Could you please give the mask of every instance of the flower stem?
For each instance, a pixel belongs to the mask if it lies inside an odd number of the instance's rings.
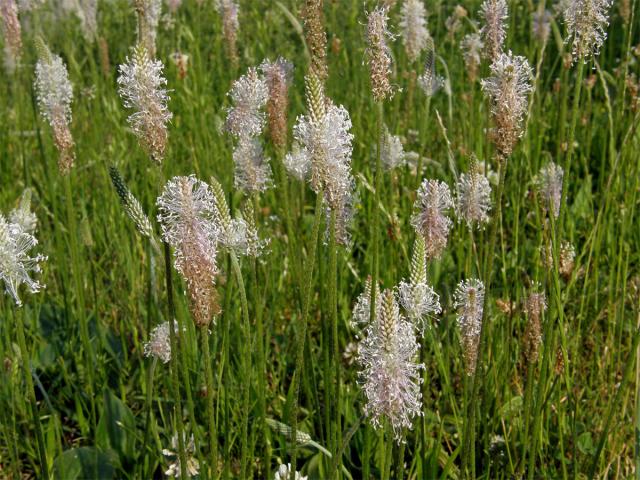
[[[24,312],[20,309],[16,309],[16,319],[18,334],[18,340],[21,353],[24,375],[29,398],[31,406],[31,411],[35,429],[40,461],[41,474],[43,479],[49,479],[49,473],[44,440],[40,420],[38,414],[38,409],[33,380],[31,375],[30,358],[30,354],[27,347],[24,330]]]
[[[175,405],[174,409],[176,418],[178,443],[178,453],[180,464],[181,478],[187,478],[187,465],[185,448],[184,427],[182,415],[182,403],[180,395],[179,382],[179,375],[178,371],[179,367],[178,350],[178,343],[174,326],[175,312],[175,306],[173,297],[172,278],[172,269],[170,248],[168,243],[164,242],[164,248],[166,280],[168,312],[170,326],[169,330],[170,334],[171,354],[171,368],[172,386]]]
[[[237,281],[240,294],[243,322],[243,328],[245,337],[244,341],[245,343],[243,363],[243,368],[246,377],[243,392],[242,401],[242,405],[241,446],[241,471],[240,478],[247,478],[247,468],[249,444],[248,430],[249,410],[249,399],[251,383],[251,356],[252,346],[250,324],[247,299],[245,287],[240,265],[234,252],[230,252],[232,267]]]
[[[214,405],[213,401],[214,387],[212,363],[213,359],[211,357],[209,343],[209,333],[207,327],[202,327],[200,330],[202,349],[205,363],[205,377],[207,392],[207,412],[209,428],[210,456],[210,465],[209,478],[217,478],[217,459],[218,455],[217,448],[217,432],[214,411]]]
[[[292,381],[293,396],[289,422],[292,430],[291,438],[292,446],[291,471],[295,476],[297,455],[297,446],[295,441],[297,433],[298,399],[299,395],[300,379],[303,370],[304,356],[304,350],[307,331],[308,317],[310,306],[313,275],[315,264],[316,251],[321,220],[323,200],[323,191],[317,192],[316,201],[314,223],[312,229],[312,233],[305,265],[304,276],[304,282],[302,292],[302,309],[299,328],[296,337],[296,348],[295,368]]]

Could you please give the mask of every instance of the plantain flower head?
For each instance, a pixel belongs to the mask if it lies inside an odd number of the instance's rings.
[[[170,329],[170,322],[166,321],[154,327],[150,334],[150,338],[148,342],[144,344],[144,353],[145,357],[154,357],[166,364],[171,360]],[[179,329],[177,322],[174,319],[173,324],[174,332],[178,335]]]
[[[508,18],[508,9],[506,0],[485,0],[480,7],[480,13],[484,20],[484,24],[480,31],[485,47],[486,56],[493,62],[497,59],[499,55],[503,52],[506,35],[506,21]]]
[[[21,25],[18,16],[18,6],[14,0],[0,0],[0,15],[2,22],[2,30],[4,38],[5,60],[5,64],[9,72],[13,72],[21,56],[22,50],[22,42]]]
[[[13,299],[17,306],[21,306],[22,302],[19,293],[20,286],[24,284],[30,293],[36,293],[45,287],[30,275],[41,271],[40,263],[46,260],[45,256],[39,254],[34,256],[29,252],[39,243],[32,233],[24,229],[23,225],[9,221],[0,213],[0,279],[4,284],[5,290]]]
[[[554,218],[558,218],[560,211],[563,182],[563,168],[551,162],[541,168],[541,169],[536,179],[536,183],[539,194],[543,202],[543,209],[553,213]]]
[[[542,341],[542,325],[541,323],[542,317],[547,308],[546,295],[542,292],[532,292],[525,300],[524,308],[527,318],[527,323],[524,334],[524,352],[528,361],[533,364],[538,360],[540,348]]]
[[[295,142],[294,151],[285,157],[285,166],[297,178],[309,178],[313,190],[317,193],[322,192],[328,207],[336,212],[337,226],[337,241],[343,244],[348,241],[347,227],[352,215],[354,181],[351,172],[351,161],[353,136],[350,131],[352,125],[349,114],[344,107],[335,105],[325,99],[319,79],[312,73],[307,79],[307,96],[308,114],[299,116],[293,130],[293,134]]]
[[[237,39],[239,24],[239,8],[238,3],[234,0],[217,0],[217,7],[222,19],[223,35],[225,43],[225,49],[229,60],[234,68],[238,66]]]
[[[143,148],[155,162],[161,163],[164,157],[168,139],[167,125],[173,116],[167,105],[170,98],[167,91],[164,87],[167,82],[163,74],[163,65],[161,61],[151,59],[149,53],[145,47],[137,46],[131,58],[127,57],[126,63],[119,66],[118,90],[125,107],[135,111],[128,117],[128,121]]]
[[[489,212],[491,208],[491,187],[488,178],[482,174],[481,169],[473,162],[470,172],[461,174],[457,184],[457,195],[456,210],[460,219],[466,221],[467,225],[471,228],[485,224],[489,221]]]
[[[471,81],[475,82],[478,76],[479,69],[481,62],[481,53],[484,48],[484,43],[480,34],[476,33],[472,33],[465,36],[461,42],[460,46],[463,52],[463,56],[467,73]]]
[[[367,48],[366,50],[370,72],[371,86],[373,96],[376,103],[392,97],[393,89],[390,82],[391,68],[392,60],[390,50],[387,44],[387,40],[392,40],[393,38],[387,27],[388,17],[388,8],[379,6],[372,11],[368,16],[367,33]]]
[[[438,295],[427,282],[427,275],[425,249],[425,244],[423,236],[417,236],[414,249],[411,265],[411,273],[409,282],[401,281],[398,287],[398,295],[402,306],[411,322],[420,333],[424,334],[425,329],[429,326],[428,322],[429,318],[441,313],[441,308]]]
[[[387,290],[382,293],[376,316],[366,329],[365,336],[358,348],[358,363],[363,367],[359,375],[366,398],[364,412],[376,429],[381,427],[385,418],[392,427],[396,441],[401,442],[403,429],[411,429],[414,417],[422,415],[422,405],[420,387],[422,380],[420,372],[424,365],[416,363],[415,359],[419,348],[414,332],[414,327],[401,315],[393,290]]]
[[[585,61],[591,56],[597,56],[607,36],[606,30],[609,24],[609,10],[612,4],[612,0],[568,0],[564,5],[563,15],[568,34],[568,40],[572,41],[573,57]]]
[[[457,321],[461,334],[461,342],[466,372],[470,376],[475,374],[478,360],[479,344],[483,314],[483,305],[485,292],[483,283],[479,280],[475,279],[460,281],[454,293],[454,306],[457,310]]]
[[[324,0],[304,0],[303,15],[304,20],[305,40],[311,59],[310,69],[318,78],[322,82],[326,80],[328,76],[328,70],[326,56],[327,38],[324,23],[324,14],[323,10]]]
[[[192,176],[180,176],[170,179],[157,201],[159,209],[158,220],[161,224],[163,240],[174,248],[175,267],[185,280],[190,301],[190,309],[195,322],[199,326],[207,326],[220,311],[215,286],[215,278],[218,272],[216,260],[220,230],[219,226],[215,221],[215,200],[208,185]]]
[[[427,39],[431,38],[427,28],[426,15],[426,10],[422,0],[405,0],[402,5],[400,26],[402,34],[402,39],[409,61],[413,62],[417,60],[422,52],[426,47]]]
[[[280,57],[274,62],[266,60],[261,64],[260,68],[265,78],[268,89],[267,114],[268,116],[269,134],[274,146],[280,149],[285,149],[287,142],[287,115],[289,102],[288,97],[288,91],[290,87],[293,67],[292,63]]]
[[[43,42],[38,42],[39,57],[35,69],[35,86],[40,114],[52,127],[54,142],[59,153],[58,166],[61,174],[65,175],[69,173],[73,165],[75,158],[74,148],[75,144],[70,129],[70,125],[72,118],[71,103],[73,99],[73,89],[69,79],[67,69],[62,59],[58,55],[52,54]]]
[[[446,246],[452,223],[451,219],[447,216],[447,211],[454,206],[450,190],[445,182],[425,179],[419,188],[414,206],[415,213],[410,221],[418,234],[424,238],[426,259],[434,259],[440,257]]]
[[[491,65],[491,77],[481,81],[482,89],[491,101],[491,112],[494,124],[491,138],[501,156],[506,157],[510,156],[517,141],[523,134],[523,122],[528,104],[528,95],[532,90],[531,82],[532,70],[526,58],[514,55],[510,52],[500,54]]]

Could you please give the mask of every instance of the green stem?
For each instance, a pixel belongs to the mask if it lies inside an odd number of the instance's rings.
[[[310,307],[313,276],[318,238],[323,208],[323,189],[317,192],[316,200],[315,213],[313,228],[307,256],[305,264],[304,281],[302,292],[302,312],[300,320],[300,324],[296,336],[296,344],[297,348],[295,362],[295,368],[292,381],[293,397],[289,424],[291,425],[292,433],[291,438],[292,446],[291,467],[292,477],[295,477],[297,454],[297,446],[295,442],[297,431],[298,402],[300,382],[300,376],[302,375],[304,360],[304,350],[307,332],[308,316]]]
[[[334,363],[332,367],[335,378],[333,401],[334,409],[332,417],[335,420],[334,435],[333,441],[335,449],[332,453],[336,454],[341,442],[340,395],[340,384],[341,380],[340,369],[341,365],[340,361],[338,331],[337,292],[337,256],[336,233],[336,213],[334,209],[331,210],[329,241],[329,279],[330,311],[332,334],[331,333],[333,351],[331,357]]]
[[[164,249],[166,280],[169,329],[170,334],[171,356],[171,380],[175,405],[174,409],[176,418],[178,443],[178,454],[180,462],[181,478],[187,478],[187,464],[185,447],[184,428],[182,413],[182,403],[180,395],[179,380],[179,372],[178,343],[174,326],[174,322],[176,317],[172,283],[172,266],[170,248],[168,243],[164,242]]]
[[[580,100],[584,69],[584,62],[582,59],[578,59],[578,68],[575,81],[573,102],[572,107],[571,120],[567,146],[567,153],[565,158],[564,173],[564,178],[567,179],[571,178],[570,175],[571,164],[574,151],[574,145],[575,131],[578,117]],[[563,187],[560,212],[563,227],[565,216],[567,191],[569,182],[566,179],[563,183]]]
[[[36,434],[42,479],[49,479],[49,473],[44,440],[41,423],[38,414],[38,407],[31,373],[30,360],[30,354],[26,342],[24,330],[24,313],[16,311],[15,317],[17,325],[19,346],[21,351],[23,370],[31,408],[32,417]]]
[[[247,478],[249,441],[248,432],[249,408],[249,400],[251,384],[251,359],[252,347],[250,323],[246,291],[242,274],[241,268],[235,253],[231,252],[230,254],[232,266],[237,282],[240,295],[243,320],[243,328],[245,337],[244,341],[245,345],[244,349],[243,368],[246,377],[243,390],[242,403],[241,448],[241,473],[240,478]]]
[[[75,286],[75,292],[77,300],[77,307],[76,314],[79,321],[81,339],[85,353],[85,359],[88,364],[86,370],[88,374],[89,382],[87,386],[87,394],[90,400],[91,414],[91,425],[94,429],[96,425],[95,390],[95,374],[96,368],[95,355],[90,340],[88,322],[88,316],[86,315],[82,269],[80,267],[80,256],[78,242],[78,235],[77,220],[75,214],[73,200],[73,193],[71,183],[71,174],[64,176],[65,194],[65,198],[67,214],[67,226],[69,230],[71,258],[71,274],[74,280]]]
[[[152,394],[153,390],[154,374],[157,363],[157,359],[154,355],[152,363],[148,371],[147,376],[147,380],[146,399],[145,404],[146,414],[144,434],[144,438],[141,452],[146,456],[146,451],[148,440],[152,414]],[[146,476],[149,477],[149,472],[146,472]],[[145,467],[143,465],[143,470]]]
[[[204,357],[207,395],[207,412],[209,428],[210,456],[210,478],[217,478],[217,460],[218,456],[217,447],[217,432],[214,411],[214,385],[212,364],[213,360],[210,353],[208,328],[205,326],[200,329],[201,343]]]

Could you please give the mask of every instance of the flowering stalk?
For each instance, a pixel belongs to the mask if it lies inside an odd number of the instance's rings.
[[[52,54],[46,45],[41,39],[37,37],[36,44],[39,58],[36,64],[35,73],[35,86],[39,109],[42,116],[51,126],[55,145],[59,153],[58,163],[59,171],[63,176],[69,174],[75,159],[75,144],[70,129],[70,125],[72,117],[71,104],[73,97],[73,89],[69,79],[66,66],[61,58],[57,55]]]
[[[135,49],[131,58],[127,57],[126,63],[119,66],[118,91],[123,101],[124,107],[135,110],[128,118],[128,122],[131,126],[141,145],[154,161],[160,164],[164,157],[168,139],[167,125],[172,118],[172,114],[168,109],[167,103],[170,99],[167,91],[164,87],[167,82],[163,75],[163,65],[161,61],[153,59],[149,50],[140,43]]]
[[[178,442],[178,453],[180,464],[181,478],[187,478],[187,460],[184,439],[184,424],[182,414],[182,402],[179,384],[180,383],[178,370],[179,366],[178,355],[178,344],[175,329],[169,327],[169,335],[172,355],[171,356],[171,383],[175,405],[174,406],[174,414],[176,419]],[[169,243],[164,241],[165,274],[167,293],[167,298],[168,318],[172,319],[176,318],[173,294],[172,276],[171,253]]]
[[[308,319],[311,300],[311,296],[316,253],[320,225],[322,217],[323,205],[323,195],[322,188],[316,195],[316,201],[314,221],[309,245],[304,267],[304,273],[302,289],[302,309],[300,323],[296,336],[296,343],[297,347],[295,361],[295,368],[292,380],[292,386],[293,396],[289,423],[291,427],[293,443],[291,462],[293,472],[296,469],[297,449],[295,445],[295,440],[297,433],[297,423],[299,390],[304,361],[304,347],[306,339]]]
[[[5,63],[10,71],[14,70],[20,59],[22,51],[22,42],[21,27],[18,15],[18,7],[15,0],[0,0],[0,15],[2,18],[2,29],[4,37],[5,53]]]

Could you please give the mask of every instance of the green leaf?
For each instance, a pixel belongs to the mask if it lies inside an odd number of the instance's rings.
[[[133,433],[135,430],[135,422],[134,417],[129,407],[125,404],[109,390],[105,389],[103,393],[103,411],[97,426],[96,439],[97,445],[105,450],[110,448],[119,454],[121,462],[126,459],[134,459],[135,439]]]
[[[82,447],[65,451],[54,460],[53,473],[54,479],[66,480],[87,479],[106,480],[114,478],[115,470],[113,465],[108,455],[94,447]]]

